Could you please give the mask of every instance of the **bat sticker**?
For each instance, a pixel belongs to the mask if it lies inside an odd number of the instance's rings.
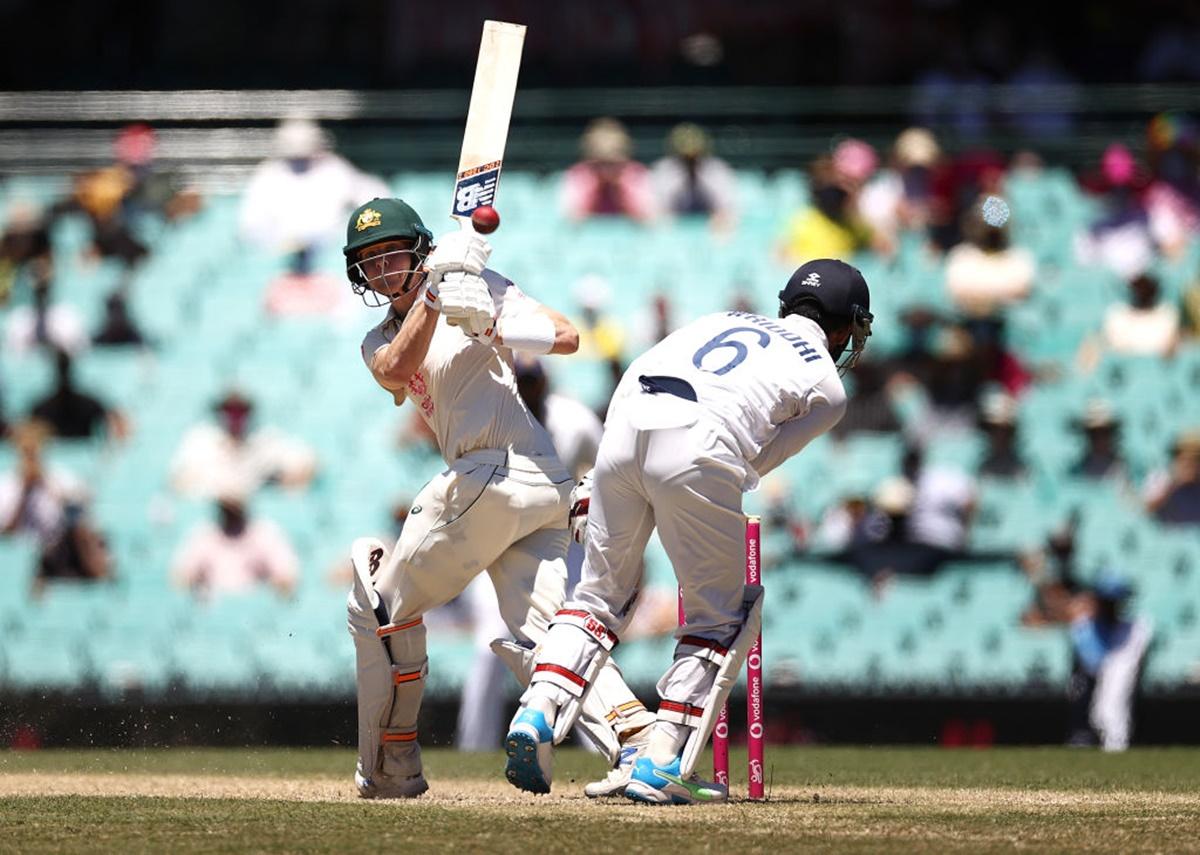
[[[500,169],[500,162],[498,161],[478,168],[466,171],[459,176],[455,189],[452,215],[467,217],[478,207],[492,204],[495,195]]]

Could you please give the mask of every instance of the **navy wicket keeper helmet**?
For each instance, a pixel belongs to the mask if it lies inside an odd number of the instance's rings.
[[[814,306],[819,310],[823,328],[827,331],[849,325],[851,333],[847,341],[839,345],[830,344],[830,353],[838,367],[840,376],[852,368],[865,348],[867,339],[871,334],[870,292],[864,277],[858,269],[842,261],[833,259],[816,259],[806,263],[797,269],[779,295],[780,303],[780,317],[795,313],[805,305]],[[847,344],[851,345],[850,352],[842,358]]]

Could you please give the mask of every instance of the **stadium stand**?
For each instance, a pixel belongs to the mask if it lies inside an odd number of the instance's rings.
[[[47,458],[89,484],[93,518],[114,552],[115,579],[88,585],[53,584],[37,599],[30,598],[37,548],[23,538],[0,538],[0,689],[92,687],[109,695],[136,690],[149,696],[180,688],[202,695],[350,693],[353,651],[344,630],[343,591],[326,578],[355,535],[388,530],[387,507],[396,496],[413,494],[442,464],[431,453],[394,444],[408,412],[393,409],[362,367],[357,348],[373,315],[360,307],[344,318],[271,320],[261,311],[262,291],[283,262],[251,252],[236,241],[237,196],[214,195],[195,217],[175,224],[146,217],[140,230],[153,252],[127,281],[131,309],[154,345],[148,348],[92,348],[77,358],[77,375],[129,415],[132,440],[53,442]],[[1018,483],[982,480],[971,548],[993,558],[952,562],[931,578],[899,578],[881,592],[843,567],[787,551],[766,572],[767,683],[822,691],[932,693],[1062,691],[1071,665],[1066,628],[1021,626],[1034,587],[1009,555],[1038,545],[1073,510],[1079,514],[1078,565],[1083,580],[1117,567],[1135,583],[1135,610],[1155,623],[1157,642],[1147,666],[1148,688],[1164,692],[1195,678],[1200,652],[1200,531],[1154,523],[1130,488],[1081,482],[1067,472],[1082,446],[1072,425],[1087,400],[1100,395],[1125,417],[1119,440],[1135,484],[1166,463],[1172,437],[1200,423],[1200,348],[1189,342],[1170,362],[1108,356],[1089,374],[1076,368],[1075,356],[1123,285],[1111,272],[1077,266],[1070,250],[1073,235],[1091,220],[1095,208],[1065,169],[1009,175],[1006,185],[1016,242],[1034,251],[1040,267],[1032,298],[1009,313],[1010,344],[1020,359],[1045,370],[1023,397],[1019,417],[1021,447],[1033,474]],[[598,273],[611,284],[611,303],[631,327],[657,293],[668,297],[675,323],[729,307],[737,287],[749,294],[757,311],[772,313],[775,292],[790,272],[771,259],[781,222],[807,195],[802,172],[739,172],[743,217],[732,240],[719,244],[695,224],[600,222],[565,227],[552,212],[558,176],[515,172],[504,174],[503,227],[491,262],[533,295],[560,306],[579,278]],[[306,493],[269,488],[252,499],[252,512],[281,524],[303,558],[302,578],[292,601],[265,592],[201,603],[169,586],[169,561],[184,532],[209,512],[208,505],[172,497],[166,473],[179,437],[232,384],[252,394],[262,423],[283,424],[318,451],[321,474]],[[898,436],[858,435],[839,442],[829,437],[782,468],[795,512],[812,523],[840,496],[899,471],[904,447]],[[869,254],[855,259],[872,283],[876,318],[870,358],[894,357],[905,346],[900,317],[911,308],[941,303],[941,262],[907,240],[890,260]],[[70,302],[93,328],[123,272],[117,263],[84,261],[85,223],[67,215],[53,228],[57,297]],[[52,356],[38,352],[0,359],[4,413],[11,422],[51,387]],[[609,389],[605,364],[578,357],[552,360],[553,383],[600,408]],[[471,654],[469,638],[457,636],[431,645],[429,694],[457,692]],[[445,176],[416,172],[395,175],[389,185],[437,226],[445,201]],[[65,191],[67,177],[19,176],[0,184],[0,213],[18,199],[48,206]],[[645,686],[658,673],[670,642],[655,638],[628,642],[618,656],[632,682]],[[1167,297],[1177,300],[1198,266],[1197,243],[1187,258],[1158,265]],[[969,467],[979,459],[978,435],[942,443],[938,455]],[[340,276],[339,247],[328,247],[314,267]],[[651,583],[672,584],[662,556],[650,556]],[[18,288],[0,316],[29,300],[28,289]],[[0,472],[13,466],[13,449],[0,445]]]

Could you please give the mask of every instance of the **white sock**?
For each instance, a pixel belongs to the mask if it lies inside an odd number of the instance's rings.
[[[658,766],[667,766],[678,757],[690,734],[691,729],[687,726],[659,720],[655,725],[649,741],[648,752],[650,759]]]
[[[565,704],[569,698],[560,698],[559,694],[565,694],[564,690],[549,683],[540,683],[531,688],[526,707],[541,712],[544,716],[548,726],[553,727],[561,704]]]

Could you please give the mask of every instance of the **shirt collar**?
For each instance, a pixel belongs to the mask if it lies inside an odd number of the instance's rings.
[[[795,314],[791,314],[779,320],[782,325],[803,335],[812,342],[819,342],[828,353],[829,345],[826,334],[816,322],[809,318]]]

